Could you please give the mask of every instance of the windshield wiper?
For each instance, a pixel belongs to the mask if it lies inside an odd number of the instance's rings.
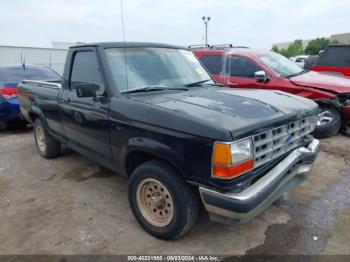
[[[182,88],[169,88],[162,86],[148,86],[146,87],[140,88],[127,91],[123,92],[124,93],[132,93],[145,92],[154,91],[171,90],[182,90],[186,91],[189,89],[185,88],[181,87]]]
[[[184,86],[188,87],[199,86],[204,83],[213,80],[211,79],[207,79],[205,80],[199,81],[184,85]]]
[[[298,73],[289,75],[287,78],[295,77],[296,76],[309,72],[309,70],[303,70]]]
[[[206,85],[211,86],[224,87],[224,85],[220,83],[214,83],[210,84],[206,84],[204,85],[208,86]]]

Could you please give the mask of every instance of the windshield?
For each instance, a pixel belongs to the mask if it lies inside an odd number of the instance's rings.
[[[55,72],[52,70],[48,68],[43,66],[44,67],[28,67],[22,68],[24,67],[18,67],[0,68],[0,82],[11,83],[18,83],[22,81],[23,80],[60,80],[61,77]]]
[[[289,77],[300,73],[304,70],[297,65],[289,60],[285,57],[276,53],[271,53],[267,54],[259,55],[259,59],[265,64],[270,67],[276,72],[283,77]]]
[[[181,87],[198,82],[213,83],[210,77],[192,53],[188,51],[179,49],[163,48],[111,48],[105,50],[107,60],[112,71],[112,76],[120,92],[126,92],[147,87],[157,87],[168,88]]]

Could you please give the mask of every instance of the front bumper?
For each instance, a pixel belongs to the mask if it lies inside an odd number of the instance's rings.
[[[240,193],[223,193],[207,188],[199,187],[199,191],[204,205],[209,214],[211,219],[217,221],[228,224],[237,224],[247,222],[259,214],[263,211],[290,189],[295,187],[306,179],[319,151],[319,140],[313,139],[311,143],[306,147],[302,147],[294,150],[270,171],[249,187]]]

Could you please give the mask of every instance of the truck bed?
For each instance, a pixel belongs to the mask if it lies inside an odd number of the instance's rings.
[[[23,80],[19,85],[19,101],[21,105],[21,113],[24,119],[31,123],[33,122],[31,115],[31,113],[36,112],[45,112],[45,118],[47,119],[47,123],[50,129],[60,135],[61,133],[60,123],[58,120],[58,100],[62,86],[62,82],[57,80],[47,81]]]

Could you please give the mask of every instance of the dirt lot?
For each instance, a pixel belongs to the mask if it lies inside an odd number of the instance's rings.
[[[64,149],[61,157],[49,161],[40,157],[35,149],[31,130],[13,130],[0,133],[0,254],[226,254],[350,254],[350,138],[339,136],[322,141],[322,150],[309,180],[248,224],[237,226],[227,226],[210,222],[205,212],[201,214],[198,223],[189,233],[179,240],[166,242],[156,239],[144,232],[133,218],[127,199],[127,179],[100,167],[90,160],[68,149]]]

